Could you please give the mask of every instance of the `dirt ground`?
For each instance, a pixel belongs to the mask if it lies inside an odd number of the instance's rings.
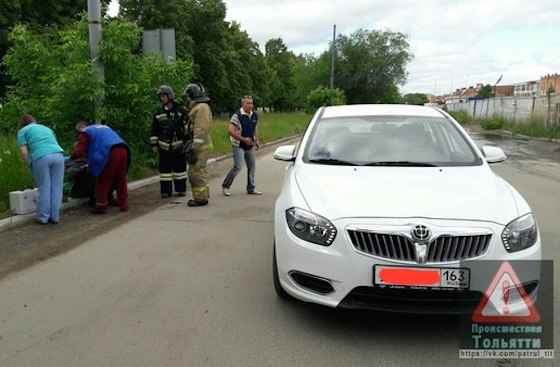
[[[98,215],[91,213],[91,208],[85,203],[79,206],[64,210],[59,224],[41,225],[33,221],[10,228],[0,232],[0,279],[40,262],[68,251],[94,237],[154,210],[165,203],[175,202],[179,205],[184,205],[189,197],[179,199],[175,196],[161,200],[158,183],[150,185],[138,188],[129,192],[130,211],[123,213],[119,212],[118,207],[109,207],[108,215]],[[231,157],[209,164],[208,171],[210,180],[225,176],[233,163]],[[257,156],[272,152],[278,144],[271,144],[263,147],[257,151]],[[244,179],[243,171],[237,179]]]

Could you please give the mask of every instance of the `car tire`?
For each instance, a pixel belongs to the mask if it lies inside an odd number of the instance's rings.
[[[278,296],[283,299],[288,299],[292,298],[283,288],[281,284],[279,279],[277,262],[276,257],[276,253],[275,244],[273,247],[273,281],[275,290]]]

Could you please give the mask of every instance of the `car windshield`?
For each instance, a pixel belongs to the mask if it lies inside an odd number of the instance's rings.
[[[411,116],[354,116],[348,117],[323,118],[315,124],[304,153],[304,161],[308,163],[337,165],[368,166],[459,166],[478,165],[482,163],[475,153],[474,149],[455,125],[446,118]]]

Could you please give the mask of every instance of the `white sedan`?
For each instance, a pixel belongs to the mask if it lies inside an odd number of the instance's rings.
[[[501,292],[512,290],[507,309],[495,304],[497,314],[527,307],[520,294],[535,299],[539,281],[541,252],[540,235],[530,207],[515,189],[492,171],[488,164],[506,160],[504,152],[496,146],[478,147],[456,120],[439,108],[407,105],[348,105],[323,107],[316,111],[299,145],[279,146],[273,155],[275,159],[288,162],[281,191],[275,203],[273,272],[275,289],[279,296],[335,307],[430,313],[471,313],[487,291],[497,268],[505,260],[516,264],[528,259],[527,266],[518,266],[514,278],[521,283],[500,282]]]

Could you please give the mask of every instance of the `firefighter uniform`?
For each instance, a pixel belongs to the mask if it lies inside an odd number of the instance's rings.
[[[171,196],[174,183],[175,191],[181,196],[185,195],[186,187],[187,172],[184,151],[185,153],[185,145],[189,143],[188,128],[187,123],[188,115],[188,111],[185,107],[173,100],[169,104],[161,107],[155,114],[152,124],[150,141],[150,145],[157,148],[159,155],[159,165],[160,189],[162,197]]]
[[[210,100],[206,95],[203,88],[200,84],[192,83],[185,88],[183,95],[187,99],[190,108],[189,113],[189,121],[192,128],[193,143],[188,149],[187,156],[190,157],[189,162],[188,175],[191,186],[193,199],[188,201],[188,206],[203,206],[208,204],[209,194],[209,185],[206,165],[213,147],[211,137],[209,133],[212,122],[212,113],[208,103]]]
[[[191,100],[190,107],[189,117],[193,123],[193,137],[191,149],[196,153],[196,163],[189,165],[188,175],[192,190],[194,200],[200,202],[208,201],[209,197],[209,185],[206,164],[210,156],[211,151],[213,147],[212,141],[209,132],[212,121],[211,109],[207,103],[201,103]]]

